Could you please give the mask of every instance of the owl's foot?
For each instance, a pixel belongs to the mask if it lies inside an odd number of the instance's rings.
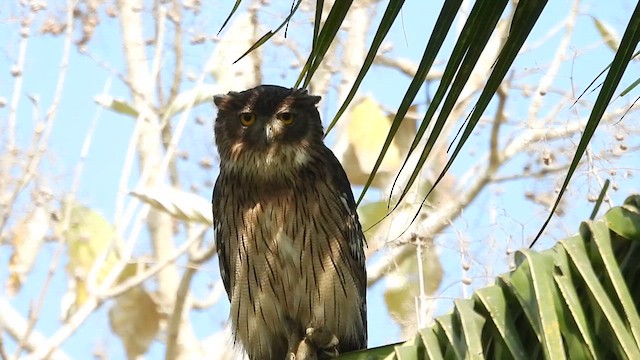
[[[338,339],[329,329],[323,327],[315,328],[310,327],[306,329],[305,336],[298,341],[292,337],[290,337],[290,349],[288,359],[291,360],[312,360],[334,358],[338,356],[338,349],[337,351]],[[296,349],[293,349],[291,340],[294,340]]]
[[[304,339],[304,341],[311,343],[315,348],[317,353],[320,358],[334,358],[338,356],[337,346],[339,342],[336,336],[328,329],[324,327],[315,328],[311,327],[306,329],[306,333]]]
[[[287,337],[288,345],[287,355],[285,360],[313,360],[334,358],[338,356],[338,352],[337,348],[339,341],[332,331],[327,328],[322,326],[316,327],[311,326],[306,329],[303,336],[296,324],[292,319],[287,317],[284,323],[284,329]]]

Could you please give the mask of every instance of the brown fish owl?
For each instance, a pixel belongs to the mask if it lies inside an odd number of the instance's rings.
[[[213,98],[219,112],[215,122],[215,141],[220,157],[220,171],[213,193],[213,210],[214,228],[222,278],[231,304],[230,317],[235,343],[241,345],[251,359],[308,359],[328,357],[341,353],[365,348],[367,341],[366,300],[365,239],[357,216],[355,202],[346,174],[334,154],[324,145],[322,124],[316,105],[321,97],[309,95],[305,90],[263,85],[241,92],[233,92]]]

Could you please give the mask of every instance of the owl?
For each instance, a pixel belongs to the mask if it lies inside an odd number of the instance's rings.
[[[213,97],[219,112],[215,121],[215,142],[220,158],[220,171],[214,188],[212,202],[214,229],[221,276],[230,302],[230,321],[235,344],[244,349],[250,359],[310,359],[331,357],[340,353],[367,348],[365,242],[350,185],[344,170],[332,152],[323,142],[323,128],[317,107],[320,97],[311,95],[305,90],[269,85],[262,85],[248,90]]]

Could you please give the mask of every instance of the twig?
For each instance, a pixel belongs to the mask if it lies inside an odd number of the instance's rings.
[[[426,327],[427,321],[427,307],[428,309],[427,300],[427,296],[425,288],[425,283],[423,263],[424,260],[423,255],[423,238],[416,234],[412,234],[412,237],[415,237],[416,247],[416,253],[418,269],[419,286],[418,317],[418,321],[417,321],[419,330]]]
[[[1,330],[0,332],[0,359],[3,360],[9,360],[8,356],[5,350],[3,338]]]
[[[198,300],[200,299],[193,299],[192,308],[196,310],[204,310],[208,309],[215,304],[216,304],[225,292],[224,286],[222,281],[217,281],[213,286],[208,296],[204,299]]]
[[[156,274],[170,264],[175,263],[176,260],[190,249],[199,239],[199,237],[191,237],[178,248],[177,248],[173,257],[164,259],[163,261],[156,264],[142,273],[133,277],[129,278],[111,289],[100,294],[100,298],[104,300],[118,296],[147,280]]]
[[[8,136],[7,141],[7,147],[8,153],[13,152],[16,147],[15,137],[16,133],[16,124],[17,112],[21,96],[22,96],[22,86],[24,78],[23,74],[26,55],[30,35],[32,19],[30,12],[22,22],[21,37],[18,54],[18,58],[13,70],[15,80],[13,90],[9,111],[7,132]]]
[[[402,73],[410,77],[414,77],[417,71],[418,66],[410,60],[387,57],[387,56],[379,54],[374,58],[374,64],[390,67],[396,69]],[[435,70],[431,70],[427,75],[424,80],[427,81],[431,81],[436,80],[441,78],[443,73],[442,71]]]
[[[47,112],[45,120],[45,128],[42,135],[38,134],[34,137],[39,138],[31,156],[26,171],[20,179],[20,183],[13,194],[14,196],[29,183],[32,177],[34,176],[47,147],[49,136],[51,132],[64,87],[69,60],[69,56],[73,31],[73,10],[75,7],[74,1],[70,0],[67,3],[67,23],[63,53],[60,63],[58,80],[57,82],[53,100]],[[60,238],[46,278],[36,302],[35,307],[30,309],[29,320],[25,335],[21,338],[15,352],[17,358],[24,347],[24,341],[28,338],[35,327],[36,322],[39,318],[39,314],[44,302],[45,297],[54,274],[57,268],[58,262],[64,248],[64,241]]]
[[[215,246],[209,246],[202,251],[198,252],[194,242],[191,248],[189,261],[176,292],[176,298],[171,316],[168,322],[165,359],[169,360],[176,358],[176,354],[181,326],[180,327],[183,312],[185,312],[186,303],[189,296],[189,290],[191,281],[198,269],[201,262],[209,260],[211,256],[215,253]],[[200,240],[209,228],[204,226],[197,226],[190,231],[190,240]]]
[[[565,164],[561,165],[555,166],[550,166],[543,168],[539,171],[526,173],[517,173],[509,175],[494,177],[493,182],[496,183],[510,181],[527,178],[540,178],[547,175],[564,171],[569,167],[569,164]]]
[[[12,305],[6,298],[0,297],[0,320],[0,329],[3,329],[9,336],[17,341],[24,341],[23,348],[28,351],[34,351],[47,341],[46,337],[37,331],[32,331],[29,336],[24,336],[27,332],[28,322]],[[56,349],[51,353],[50,360],[70,360],[71,358],[60,349]],[[5,359],[9,359],[5,352]]]
[[[605,181],[603,181],[596,170],[594,163],[594,158],[593,151],[590,144],[588,145],[586,151],[587,161],[589,172],[595,178],[601,190],[605,188]],[[612,205],[612,199],[608,193],[604,193],[603,195],[611,208]]]
[[[44,303],[45,298],[52,280],[55,273],[62,253],[65,247],[63,237],[60,237],[56,245],[56,249],[48,270],[48,272],[43,285],[37,298],[35,307],[30,306],[28,321],[24,334],[20,339],[17,347],[15,351],[15,358],[18,358],[28,339],[31,335],[39,318],[40,311]]]
[[[156,22],[156,44],[152,66],[150,75],[156,85],[157,86],[161,87],[161,82],[160,74],[161,66],[163,62],[164,44],[165,33],[166,27],[165,22],[167,15],[167,10],[165,5],[159,6],[157,11],[158,15]],[[158,92],[158,96],[161,97],[161,92]]]
[[[23,358],[23,360],[41,360],[49,358],[69,336],[71,336],[98,307],[100,304],[95,297],[90,297],[69,319],[66,323],[59,328],[54,335],[38,344],[33,353]]]
[[[7,135],[7,140],[6,153],[8,158],[2,162],[2,174],[9,174],[14,165],[16,156],[16,121],[18,108],[22,94],[23,74],[29,37],[31,29],[30,26],[32,22],[30,12],[22,22],[20,42],[17,61],[12,70],[15,79],[9,109],[8,123],[6,131]],[[0,219],[0,233],[1,235],[9,219],[14,204],[21,187],[19,182],[10,198],[3,205],[5,208]]]
[[[539,109],[542,105],[543,99],[543,95],[546,94],[556,77],[561,64],[564,60],[564,54],[569,46],[578,13],[578,5],[579,1],[575,0],[570,13],[566,21],[565,34],[557,47],[553,60],[546,73],[541,79],[537,89],[534,93],[529,109],[527,119],[537,119]],[[533,123],[532,123],[532,126],[542,125]]]
[[[182,46],[183,32],[182,27],[180,22],[182,18],[180,1],[174,0],[172,4],[173,5],[172,12],[172,16],[169,16],[170,21],[174,22],[174,33],[173,50],[175,62],[173,74],[174,74],[170,90],[169,96],[166,103],[172,103],[178,94],[180,86],[182,82],[183,64],[183,50]]]

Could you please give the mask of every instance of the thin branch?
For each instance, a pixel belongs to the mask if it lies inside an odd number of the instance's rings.
[[[507,82],[499,87],[497,92],[499,101],[497,110],[494,119],[491,131],[489,151],[489,166],[495,170],[500,165],[499,142],[499,136],[501,124],[505,123],[505,116],[504,114],[508,96],[508,89],[507,89],[509,82]]]
[[[493,182],[498,183],[529,178],[541,178],[547,175],[561,172],[567,170],[570,164],[564,164],[562,165],[545,167],[539,171],[533,172],[521,173],[521,172],[509,175],[494,177]]]
[[[17,341],[23,342],[24,349],[28,351],[34,351],[47,341],[46,337],[37,331],[32,331],[27,337],[28,322],[12,305],[6,298],[0,297],[0,321],[0,329],[4,330],[8,335]],[[56,349],[51,353],[50,360],[70,360],[71,358],[60,349]],[[9,359],[6,354],[2,355],[5,359]]]
[[[3,174],[10,174],[13,167],[16,161],[16,121],[18,108],[22,94],[22,87],[24,78],[23,74],[29,37],[31,29],[30,27],[32,20],[29,15],[24,15],[28,17],[22,21],[21,34],[21,39],[19,47],[18,58],[16,63],[12,69],[12,73],[15,79],[9,109],[7,133],[6,159],[3,159],[1,169]],[[12,212],[12,209],[19,192],[21,191],[26,175],[22,175],[21,180],[9,198],[5,203],[1,204],[3,208],[0,219],[0,235],[2,234]],[[7,181],[6,186],[10,187],[11,182],[3,179],[2,182]]]
[[[100,284],[100,288],[94,292],[90,292],[88,297],[80,308],[58,329],[54,335],[50,337],[46,343],[40,345],[33,354],[25,358],[25,360],[40,360],[48,358],[50,354],[72,335],[105,300],[105,298],[99,295],[107,291],[118,278],[127,263],[123,260],[114,265],[111,271]],[[132,241],[127,251],[125,259],[129,257],[136,243]],[[138,232],[142,229],[142,224],[133,229]],[[142,213],[146,214],[146,210],[148,210],[148,206],[143,206]],[[70,215],[64,218],[70,218]]]
[[[417,71],[418,67],[415,63],[410,60],[406,59],[392,58],[384,55],[378,54],[374,60],[374,64],[388,67],[393,68],[410,77],[414,77]],[[425,81],[431,81],[441,79],[443,72],[438,70],[431,70],[425,78]]]
[[[100,304],[95,297],[90,297],[69,319],[68,321],[59,328],[53,336],[39,343],[37,347],[33,353],[23,358],[23,360],[41,360],[48,359],[60,346],[65,340],[75,332],[98,307]]]
[[[32,20],[30,13],[28,15],[24,15],[28,17],[22,21],[21,35],[21,39],[18,52],[18,59],[12,70],[12,73],[15,79],[9,110],[7,134],[8,132],[7,147],[8,153],[12,153],[16,147],[15,137],[16,133],[16,124],[17,112],[21,96],[22,96],[22,86],[24,78],[23,73],[30,33]]]
[[[192,308],[195,310],[206,310],[218,302],[219,300],[225,292],[224,286],[222,281],[218,281],[213,285],[212,289],[207,297],[203,299],[193,299],[192,304]]]
[[[151,267],[142,273],[130,278],[115,286],[109,290],[104,292],[99,295],[102,300],[109,299],[120,295],[132,288],[139,285],[152,277],[167,266],[171,264],[174,264],[177,259],[184,254],[199,240],[201,235],[188,238],[180,247],[176,249],[174,256],[167,258]],[[203,234],[207,229],[203,229]]]
[[[167,15],[167,8],[163,5],[158,6],[158,17],[156,23],[156,27],[157,31],[155,44],[156,43],[150,76],[155,80],[156,86],[162,87],[160,75],[161,66],[163,62],[164,44],[164,40],[166,27],[165,22]],[[159,91],[158,96],[161,100],[162,93],[163,92]]]
[[[468,190],[456,197],[452,197],[451,201],[447,202],[445,206],[440,208],[440,210],[429,215],[422,223],[418,224],[419,230],[415,231],[422,234],[437,234],[441,232],[450,225],[452,219],[458,217],[462,209],[472,202],[491,179],[496,170],[493,170],[488,167],[481,172],[476,174],[473,182],[467,186]],[[413,248],[408,246],[402,246],[393,249],[380,260],[376,263],[368,267],[367,285],[372,286],[385,276],[388,271],[396,264],[412,255]]]
[[[178,341],[181,329],[182,315],[191,309],[191,298],[189,292],[191,281],[198,269],[201,263],[210,259],[215,252],[215,246],[212,245],[205,248],[203,252],[198,252],[198,248],[195,243],[190,248],[190,259],[181,280],[176,293],[176,297],[173,310],[170,318],[168,322],[165,359],[175,359],[178,346]],[[208,230],[208,226],[190,226],[190,239],[195,240],[201,240],[204,235]],[[190,306],[186,306],[188,299]]]
[[[178,340],[180,332],[183,312],[188,296],[191,281],[197,270],[194,266],[188,266],[185,270],[177,290],[174,307],[167,325],[167,333],[165,359],[170,360],[175,359],[178,352]]]
[[[183,64],[183,49],[182,45],[183,37],[183,33],[181,21],[182,18],[180,1],[174,0],[172,4],[171,16],[168,17],[174,24],[174,32],[173,51],[175,62],[173,70],[173,79],[167,103],[172,103],[178,94],[182,80]]]
[[[0,359],[3,360],[9,360],[8,356],[5,350],[3,336],[2,337],[2,332],[0,332]]]
[[[28,322],[24,334],[21,338],[15,351],[15,358],[18,358],[26,344],[28,338],[30,338],[32,333],[39,318],[39,315],[44,303],[49,287],[57,269],[62,253],[65,248],[63,239],[61,236],[56,245],[56,249],[48,270],[44,283],[36,300],[35,306],[31,305],[30,304]]]
[[[527,119],[536,119],[543,101],[542,99],[544,94],[546,94],[556,77],[561,64],[564,60],[564,55],[570,44],[578,13],[578,6],[579,0],[575,0],[565,23],[565,33],[562,39],[558,45],[552,62],[547,71],[540,81],[537,89],[534,93],[532,101],[531,100]],[[532,124],[532,126],[542,125],[541,124]]]

